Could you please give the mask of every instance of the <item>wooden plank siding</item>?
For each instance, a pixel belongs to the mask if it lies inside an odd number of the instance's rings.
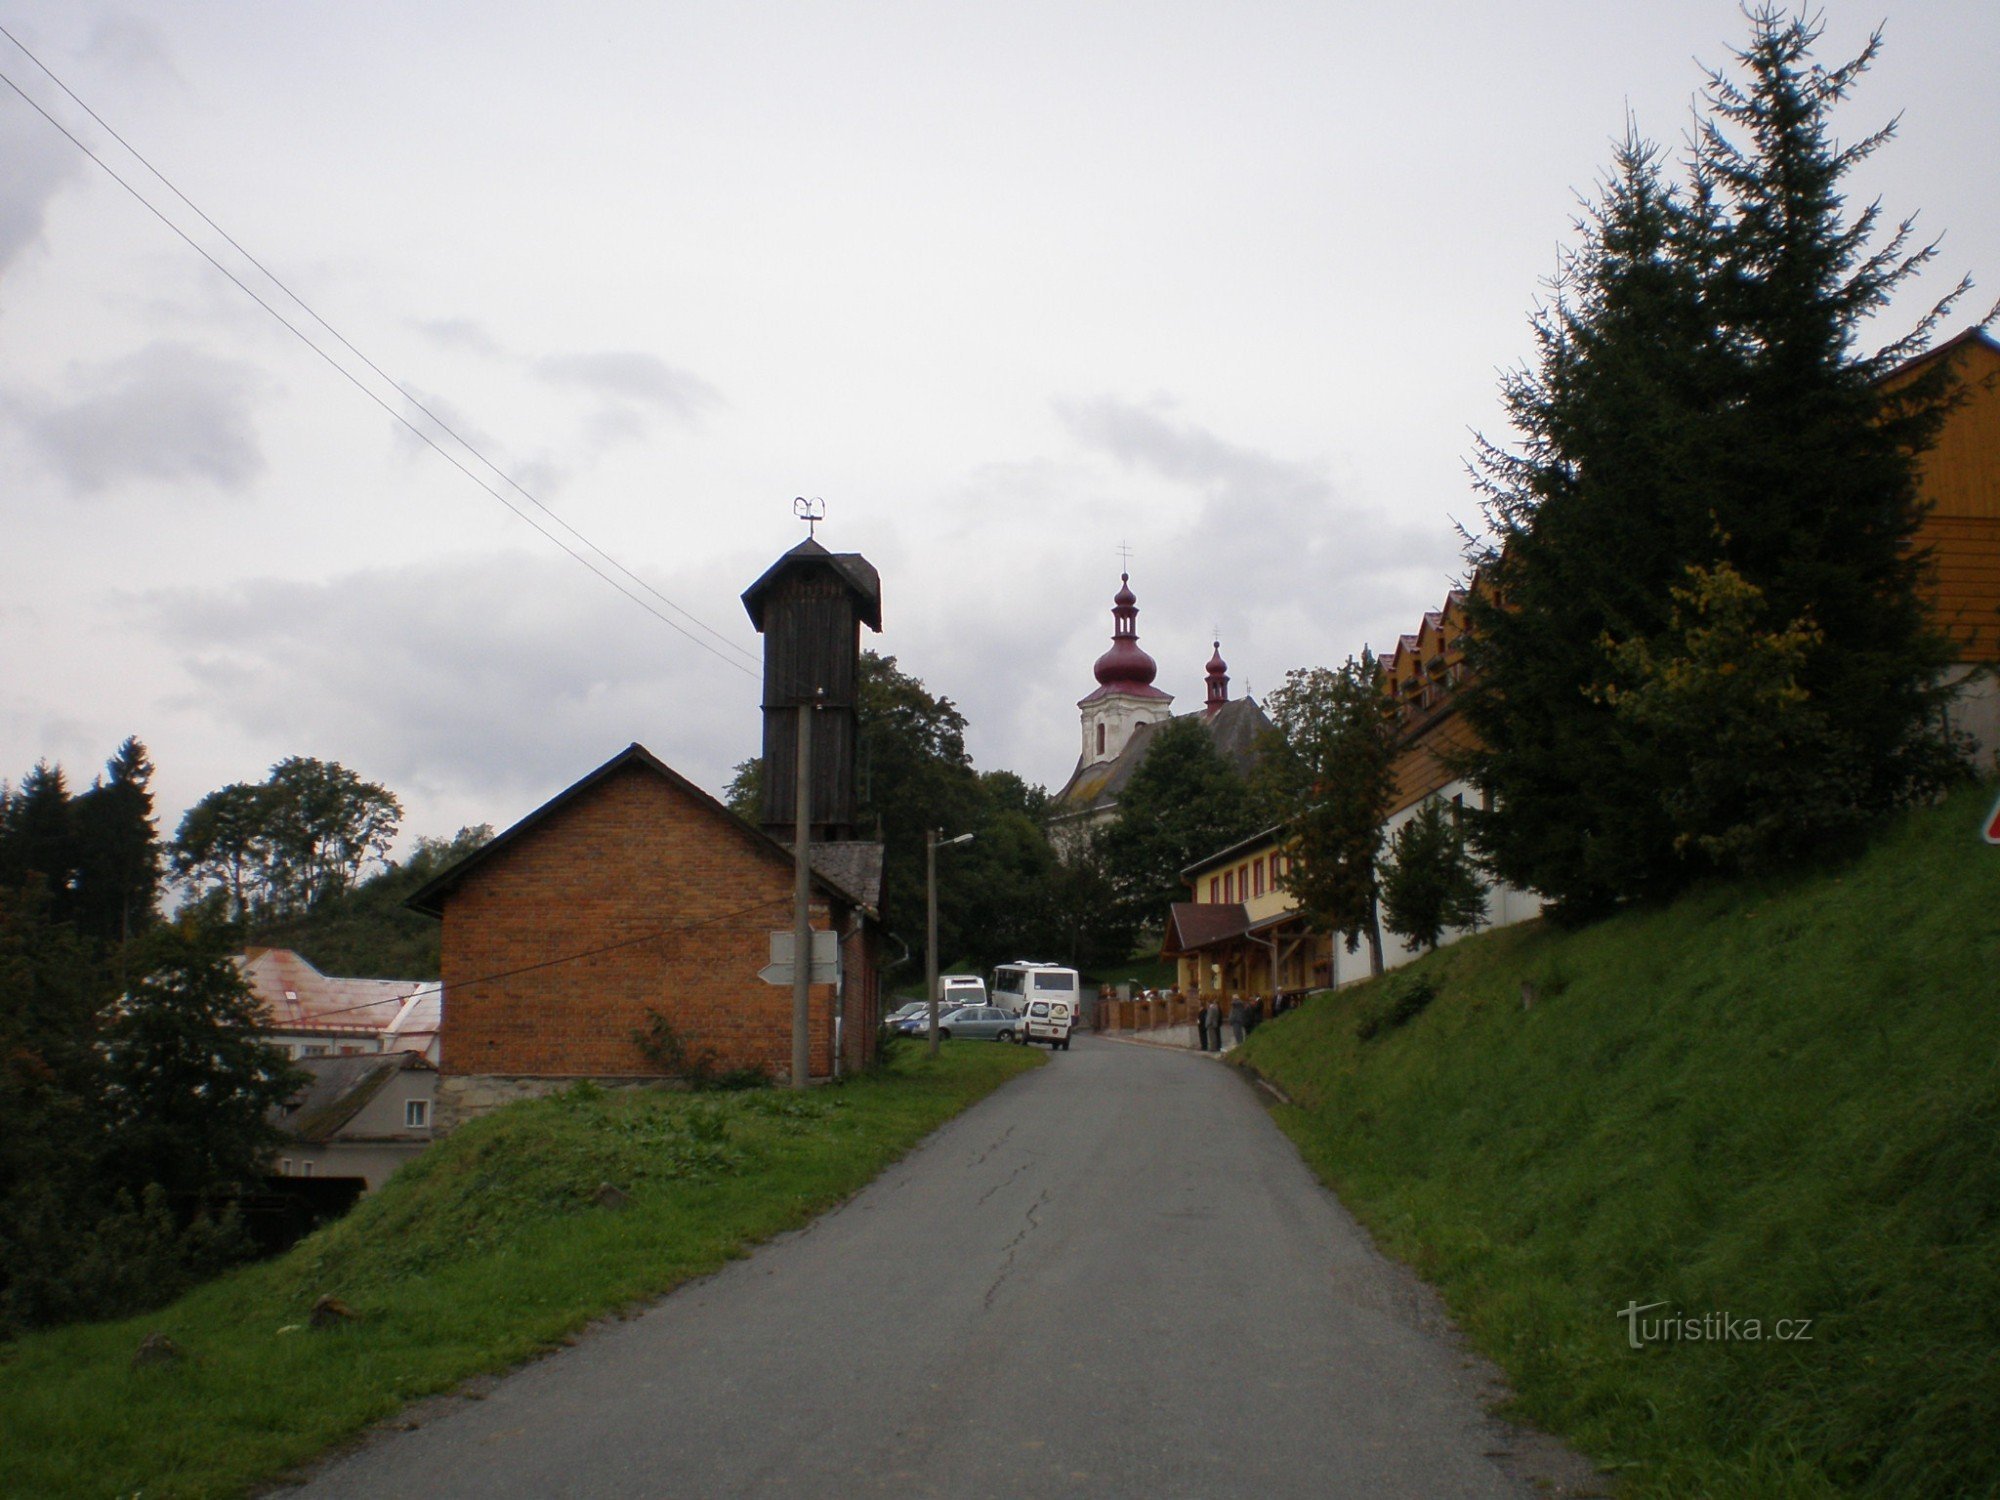
[[[1919,461],[1919,493],[1931,508],[1919,535],[1919,545],[1931,550],[1935,571],[1931,595],[1938,624],[1956,644],[1961,662],[2000,662],[2000,345],[1976,329],[1911,362],[1884,383],[1891,388],[1941,358],[1953,359],[1961,393],[1960,403],[1947,419],[1936,443]]]

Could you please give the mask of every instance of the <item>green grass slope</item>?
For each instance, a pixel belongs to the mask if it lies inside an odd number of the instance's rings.
[[[1367,986],[1325,997],[1258,1030],[1239,1054],[1297,1101],[1279,1115],[1310,1161],[1387,1246],[1440,1285],[1469,1335],[1512,1374],[1521,1411],[1626,1474],[1628,1494],[1678,1496],[1964,1496],[2000,1494],[2000,852],[1977,837],[1995,791],[1987,785],[1904,820],[1856,863],[1795,878],[1717,888],[1568,935],[1534,924],[1470,939]]]
[[[218,1496],[240,1494],[421,1397],[552,1348],[594,1318],[664,1292],[844,1199],[951,1115],[1042,1058],[1039,1050],[963,1042],[946,1045],[936,1063],[907,1047],[883,1071],[802,1096],[773,1090],[720,1095],[583,1089],[476,1120],[400,1172],[347,1216],[278,1259],[242,1270],[146,1317],[35,1335],[0,1349],[0,1496]],[[131,1358],[143,1335],[157,1329],[186,1351],[182,1363],[135,1369]],[[307,1314],[322,1294],[333,1294],[360,1316],[342,1327],[311,1329]],[[594,1201],[606,1181],[630,1197],[622,1208]]]

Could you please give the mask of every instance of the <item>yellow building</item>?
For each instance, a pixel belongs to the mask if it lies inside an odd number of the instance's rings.
[[[1279,881],[1291,862],[1279,829],[1272,828],[1216,853],[1182,871],[1194,900],[1171,905],[1161,954],[1178,962],[1177,986],[1185,995],[1278,995],[1322,987],[1332,983],[1330,940],[1312,932]]]

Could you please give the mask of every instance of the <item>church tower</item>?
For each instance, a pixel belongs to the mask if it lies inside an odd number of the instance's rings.
[[[1214,644],[1214,652],[1206,666],[1207,699],[1204,712],[1206,718],[1212,720],[1228,703],[1228,668],[1220,654],[1219,639]]]
[[[1121,586],[1113,601],[1114,627],[1111,648],[1096,661],[1094,671],[1099,687],[1079,702],[1082,722],[1082,751],[1079,768],[1111,762],[1120,755],[1137,726],[1171,718],[1172,695],[1153,686],[1158,665],[1139,645],[1136,630],[1137,603],[1127,574],[1121,574]]]

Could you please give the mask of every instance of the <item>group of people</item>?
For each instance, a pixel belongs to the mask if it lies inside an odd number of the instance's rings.
[[[1265,1002],[1262,997],[1237,994],[1230,997],[1227,1013],[1227,1021],[1233,1044],[1240,1044],[1264,1017]],[[1211,995],[1197,1013],[1197,1037],[1199,1050],[1220,1052],[1222,1048],[1222,1033],[1224,1013],[1217,997]]]

